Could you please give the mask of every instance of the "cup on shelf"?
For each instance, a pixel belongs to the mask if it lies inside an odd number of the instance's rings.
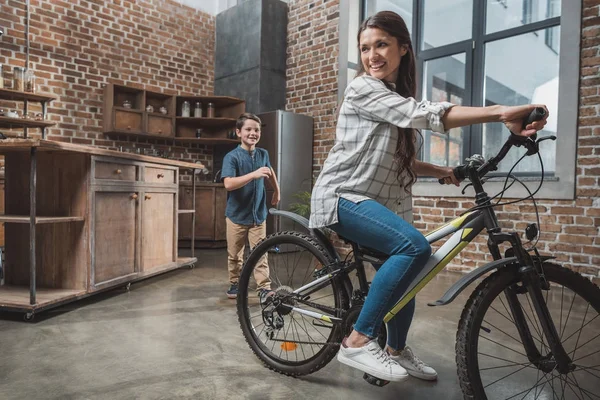
[[[159,108],[159,112],[164,115],[168,114],[166,113],[168,112],[166,107],[162,106]]]
[[[146,109],[146,112],[152,113],[154,112],[154,108],[153,106],[149,104],[148,106],[147,104],[145,111]]]
[[[7,111],[5,115],[6,117],[15,118],[19,118],[19,114],[17,110],[9,110],[11,111]]]

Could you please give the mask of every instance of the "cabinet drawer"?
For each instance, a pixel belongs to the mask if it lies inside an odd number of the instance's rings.
[[[109,162],[95,161],[95,169],[94,178],[97,179],[128,181],[136,181],[136,165],[113,163]]]
[[[175,184],[175,170],[160,168],[149,167],[145,167],[144,180],[145,182],[150,183],[174,184]]]
[[[115,110],[114,122],[115,130],[137,132],[141,132],[142,128],[142,114],[138,112],[134,111]]]
[[[170,137],[174,136],[173,133],[173,122],[172,118],[168,117],[158,116],[152,115],[148,115],[147,123],[147,127],[146,131],[150,134],[155,135]]]

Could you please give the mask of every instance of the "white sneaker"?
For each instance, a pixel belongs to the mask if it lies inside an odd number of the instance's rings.
[[[410,375],[420,379],[433,381],[437,379],[437,372],[431,367],[425,364],[425,363],[415,356],[411,348],[407,346],[400,353],[397,357],[390,354],[390,358],[396,362],[405,369],[408,373]]]
[[[389,381],[399,381],[408,377],[407,371],[397,363],[391,360],[389,355],[381,349],[376,340],[374,339],[361,348],[352,348],[341,346],[337,356],[338,361],[342,363],[360,370],[378,378]]]

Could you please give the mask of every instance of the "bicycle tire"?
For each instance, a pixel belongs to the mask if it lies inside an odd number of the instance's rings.
[[[247,260],[242,269],[239,280],[237,303],[238,320],[245,339],[251,350],[262,362],[269,369],[288,376],[298,376],[310,374],[322,368],[331,361],[339,349],[339,345],[325,345],[315,356],[301,362],[292,362],[283,360],[270,356],[254,331],[249,313],[248,303],[249,283],[256,264],[266,252],[274,246],[291,245],[299,246],[310,252],[323,265],[329,265],[334,261],[316,240],[309,236],[299,232],[285,231],[269,235],[253,248]],[[349,309],[349,299],[340,280],[334,279],[331,282],[336,309],[345,310]],[[336,324],[333,328],[327,342],[338,343],[342,340],[343,329],[342,324]]]
[[[488,398],[482,382],[478,358],[479,334],[485,314],[493,301],[509,286],[520,282],[518,266],[514,265],[497,271],[480,283],[471,295],[463,310],[458,327],[456,343],[456,358],[459,381],[465,399],[471,399],[484,400]],[[593,283],[579,274],[571,270],[553,263],[545,262],[542,267],[547,280],[554,283],[558,283],[586,301],[600,314],[600,289]]]

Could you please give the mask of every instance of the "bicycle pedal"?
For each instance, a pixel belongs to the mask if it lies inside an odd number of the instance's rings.
[[[370,384],[380,387],[382,387],[390,383],[390,381],[384,380],[371,375],[367,373],[364,373],[363,378],[364,379]]]

